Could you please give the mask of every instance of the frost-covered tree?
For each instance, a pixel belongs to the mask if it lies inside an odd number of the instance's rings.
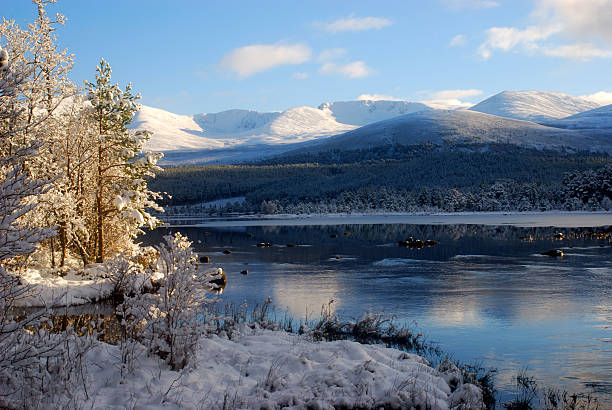
[[[212,301],[207,296],[208,292],[216,287],[213,281],[221,279],[220,271],[215,274],[206,274],[197,270],[197,256],[187,238],[178,233],[174,236],[168,235],[164,237],[165,244],[155,247],[160,254],[155,271],[151,276],[159,288],[158,292],[142,294],[136,291],[132,296],[128,295],[123,303],[117,310],[123,317],[126,327],[135,326],[142,329],[141,337],[152,352],[164,357],[173,369],[181,369],[191,362],[195,354],[199,338],[206,329],[207,324],[203,315],[205,314],[204,306]]]
[[[63,134],[64,124],[58,113],[67,99],[76,93],[76,89],[67,77],[72,66],[72,57],[64,50],[58,50],[54,33],[58,25],[64,24],[65,18],[59,13],[51,20],[46,11],[47,5],[55,2],[50,0],[34,0],[37,10],[37,18],[24,29],[20,27],[13,21],[4,20],[0,25],[0,37],[5,41],[8,54],[5,63],[11,67],[9,76],[18,84],[13,93],[4,100],[5,107],[11,109],[11,115],[4,118],[3,125],[6,136],[2,145],[3,153],[10,154],[16,150],[36,143],[41,147],[36,155],[23,162],[23,166],[32,178],[54,181],[47,190],[38,196],[39,205],[36,211],[28,214],[30,222],[39,226],[58,227],[62,252],[62,262],[66,247],[66,221],[77,219],[66,215],[72,201],[61,201],[65,196],[63,166],[66,158],[62,151],[61,139]],[[56,239],[52,237],[46,240],[53,256],[55,255]]]
[[[131,94],[131,84],[122,90],[117,84],[111,84],[111,66],[102,59],[94,83],[87,83],[89,101],[91,105],[91,113],[93,132],[96,138],[94,152],[95,167],[92,180],[95,199],[93,218],[89,220],[90,246],[90,255],[95,255],[96,262],[101,262],[112,253],[127,246],[144,224],[154,228],[159,221],[147,211],[147,207],[162,211],[155,201],[160,195],[148,189],[146,178],[154,175],[154,171],[159,169],[156,164],[162,155],[143,151],[143,146],[149,137],[149,133],[144,131],[130,132],[127,128],[138,108],[136,101],[140,96]]]
[[[52,228],[32,226],[30,216],[36,211],[37,199],[49,190],[49,181],[33,179],[27,167],[34,163],[42,144],[36,140],[17,145],[10,140],[25,129],[20,126],[19,118],[24,112],[15,103],[15,97],[21,93],[27,76],[21,65],[11,66],[10,53],[0,47],[0,146],[4,150],[0,156],[0,408],[33,408],[42,407],[42,399],[49,406],[69,405],[70,380],[74,381],[88,344],[66,334],[48,335],[39,325],[45,311],[35,312],[18,321],[14,318],[14,308],[17,301],[30,291],[29,287],[22,284],[18,274],[28,256],[35,251],[39,243],[55,234]]]

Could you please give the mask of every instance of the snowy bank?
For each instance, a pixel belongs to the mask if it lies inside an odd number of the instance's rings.
[[[306,336],[242,325],[232,340],[216,335],[202,338],[194,368],[175,373],[154,356],[147,356],[143,348],[136,370],[121,383],[118,370],[121,356],[119,347],[100,343],[88,356],[90,380],[93,385],[85,407],[100,408],[119,408],[135,405],[141,408],[167,407],[206,408],[305,408],[322,409],[345,408],[420,408],[443,409],[464,408],[477,409],[484,408],[480,389],[472,384],[463,384],[460,370],[446,361],[437,369],[432,368],[425,358],[380,345],[365,345],[350,341],[314,342]]]
[[[28,293],[17,300],[15,305],[23,307],[46,306],[50,307],[79,305],[94,302],[108,298],[113,293],[114,285],[111,279],[102,274],[102,268],[98,264],[92,267],[77,271],[71,270],[62,277],[52,273],[34,269],[26,269],[20,276],[22,284],[30,287]]]
[[[54,272],[35,269],[26,269],[19,275],[21,284],[29,287],[28,292],[15,301],[15,306],[22,307],[56,307],[73,306],[96,302],[110,298],[114,292],[116,284],[106,271],[102,264],[94,264],[84,268],[67,271],[63,277]],[[224,273],[221,268],[208,268],[197,271],[201,275],[211,276]],[[155,272],[150,276],[140,273],[139,282],[158,279],[159,273]]]

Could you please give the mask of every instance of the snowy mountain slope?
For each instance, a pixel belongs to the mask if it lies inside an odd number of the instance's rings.
[[[570,129],[591,130],[600,130],[609,129],[612,136],[612,105],[608,105],[591,110],[557,120],[548,122],[546,125],[557,127]]]
[[[311,144],[307,149],[303,148],[294,152],[315,151],[324,151],[336,149],[364,149],[391,144],[409,145],[428,142],[437,143],[507,143],[526,147],[556,149],[563,148],[605,150],[612,153],[612,141],[574,131],[544,126],[531,122],[506,118],[473,111],[430,110],[413,113],[368,125],[341,135]]]
[[[130,127],[132,129],[140,129],[152,131],[153,133],[145,148],[149,150],[156,151],[189,150],[207,148],[221,148],[224,146],[223,141],[204,136],[203,129],[195,122],[193,117],[175,114],[167,111],[147,106],[141,105],[139,110],[135,115]]]
[[[261,112],[235,109],[222,112],[189,116],[179,115],[159,109],[146,106],[142,106],[131,125],[132,129],[146,129],[154,132],[146,147],[150,150],[166,152],[170,151],[217,150],[265,144],[269,145],[292,144],[343,133],[363,125],[395,117],[399,115],[431,108],[423,104],[403,101],[350,101],[323,104],[318,108],[304,106],[291,108],[282,112]]]
[[[387,101],[381,100],[377,101],[363,100],[357,101],[327,102],[320,105],[319,110],[330,113],[337,121],[341,123],[361,126],[380,121],[389,119],[397,116],[425,110],[431,110],[432,108],[422,103],[403,101]]]
[[[468,110],[470,110],[509,118],[519,119],[537,122],[544,122],[565,117],[576,114],[599,107],[597,103],[578,97],[572,96],[565,94],[547,91],[504,91],[483,101]]]

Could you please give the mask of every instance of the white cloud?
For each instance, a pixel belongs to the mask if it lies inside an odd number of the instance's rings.
[[[315,23],[314,26],[334,34],[341,32],[351,31],[354,32],[377,29],[377,30],[392,24],[392,21],[386,18],[376,17],[363,17],[361,18],[350,15],[350,16],[336,20],[331,23]]]
[[[425,99],[421,101],[423,103],[437,109],[465,109],[474,105],[473,103],[465,101],[463,99],[483,94],[482,91],[477,89],[453,89],[451,90],[445,90],[425,93]]]
[[[583,44],[579,43],[579,44],[566,45],[553,48],[543,48],[542,51],[545,55],[572,59],[587,60],[594,58],[612,58],[612,49],[601,49],[587,43]]]
[[[488,8],[497,7],[501,4],[499,2],[491,0],[442,0],[444,4],[445,4],[449,7],[457,9],[470,8]]]
[[[543,27],[533,26],[523,30],[512,27],[495,27],[491,28],[486,31],[486,41],[479,46],[478,53],[485,59],[490,58],[493,50],[499,50],[508,51],[516,47],[520,46],[525,49],[532,51],[538,48],[538,41],[546,39],[562,30],[561,26],[557,25]]]
[[[525,29],[513,27],[495,27],[488,29],[485,33],[485,40],[478,49],[478,53],[485,59],[490,58],[494,50],[509,51],[516,48],[529,53],[557,57],[586,60],[594,58],[612,58],[612,0],[536,0],[536,6],[531,14],[532,25]],[[570,44],[562,44],[569,39]]]
[[[403,101],[403,99],[394,97],[389,95],[381,94],[362,94],[358,96],[357,100],[378,101]]]
[[[303,80],[309,78],[310,74],[306,72],[297,72],[292,75],[292,78],[300,80]]]
[[[584,95],[580,97],[587,99],[603,106],[603,105],[607,105],[612,104],[612,92],[601,91],[588,95]]]
[[[317,57],[317,61],[322,62],[327,62],[339,59],[347,55],[347,50],[343,48],[334,48],[332,49],[326,49],[321,52]]]
[[[459,47],[463,46],[467,43],[467,39],[465,35],[461,34],[457,34],[459,35],[455,35],[451,40],[450,39],[449,46],[454,47]]]
[[[362,78],[372,74],[373,70],[367,66],[363,61],[356,61],[347,64],[325,63],[320,69],[320,73],[325,74],[339,74],[346,77],[351,78]]]
[[[562,22],[569,33],[582,39],[597,37],[611,44],[612,44],[612,0],[539,0],[539,5],[534,13],[538,17],[543,20],[549,20],[554,19]]]
[[[303,44],[283,45],[273,45],[257,44],[243,47],[234,50],[224,56],[220,63],[221,66],[233,72],[240,77],[247,77],[259,72],[265,71],[280,65],[295,64],[301,64],[311,59],[312,51],[308,46]]]
[[[436,100],[450,100],[466,98],[482,94],[482,90],[472,89],[454,89],[452,90],[445,90],[432,93],[429,94],[429,99]]]

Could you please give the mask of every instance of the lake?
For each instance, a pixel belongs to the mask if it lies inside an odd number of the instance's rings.
[[[144,239],[147,244],[159,243],[163,234],[180,230],[190,238],[196,251],[211,258],[211,266],[221,266],[227,274],[228,284],[220,298],[223,302],[246,303],[252,306],[270,297],[282,316],[284,309],[296,319],[318,315],[322,306],[333,300],[332,309],[343,318],[355,318],[366,312],[386,312],[420,332],[455,359],[497,369],[496,385],[504,393],[514,384],[513,377],[524,368],[546,386],[594,393],[612,407],[612,214],[525,214],[328,217],[308,218],[213,220],[191,220],[186,217],[172,223],[181,224],[151,232]],[[420,249],[401,247],[396,243],[409,237],[434,240],[438,244]],[[563,258],[544,256],[540,253],[552,249],[563,249]],[[259,242],[272,243],[271,247],[256,247]]]

